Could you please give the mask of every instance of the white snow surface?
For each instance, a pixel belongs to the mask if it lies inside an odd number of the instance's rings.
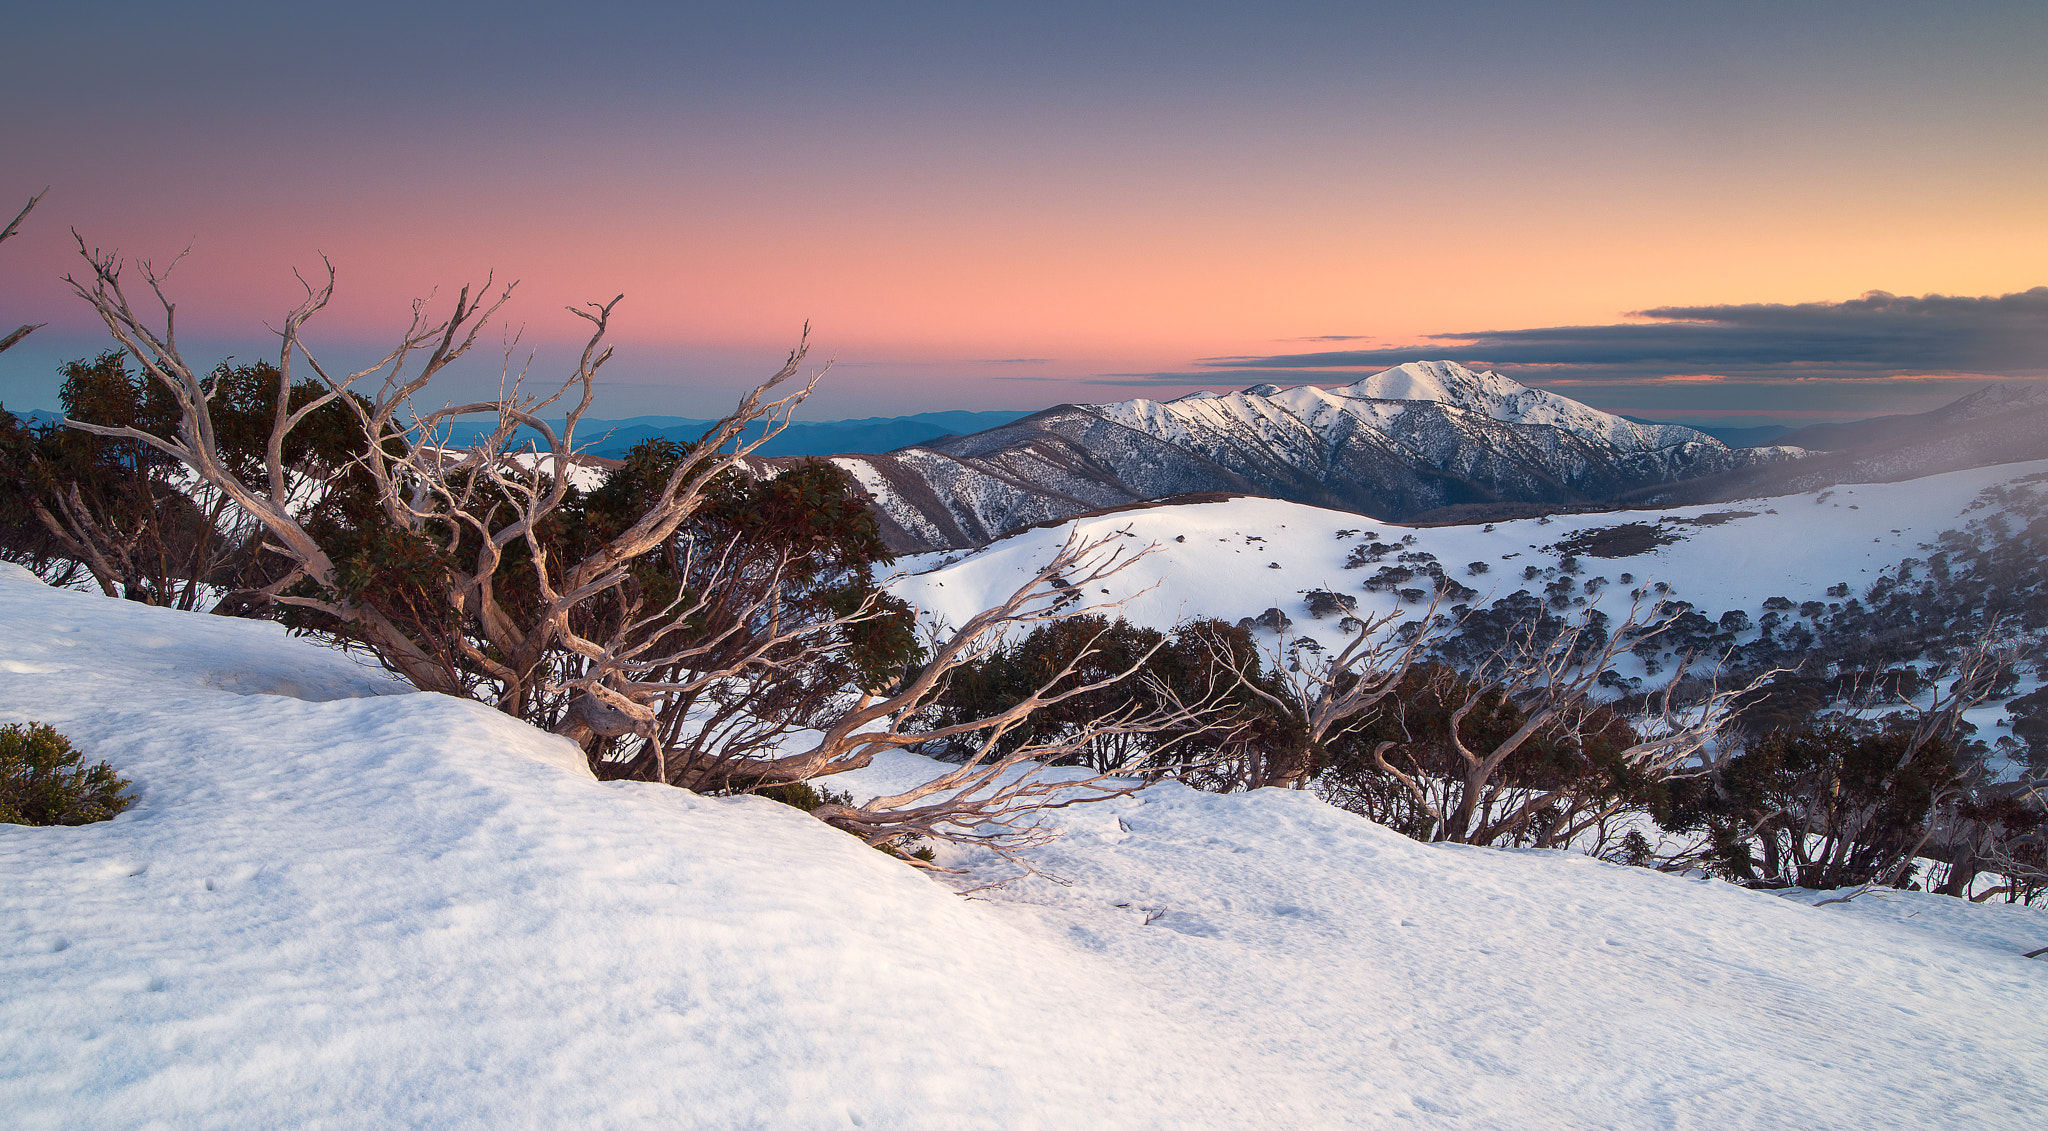
[[[406,691],[375,671],[267,625],[159,610],[41,585],[0,565],[0,722],[47,721],[134,781],[139,803],[111,822],[77,828],[0,827],[0,1120],[10,1127],[800,1127],[2029,1128],[2048,1107],[2048,965],[2017,954],[2048,943],[2048,913],[1912,894],[1823,906],[1559,854],[1422,846],[1295,792],[1207,796],[1174,785],[1053,816],[1068,834],[1039,857],[1050,873],[967,897],[784,806],[592,779],[574,748],[470,702]],[[933,772],[907,754],[842,781],[865,793]],[[949,852],[947,863],[994,874],[976,853]]]
[[[1478,591],[1475,606],[1524,588],[1540,596],[1547,579],[1523,580],[1525,566],[1556,567],[1562,555],[1551,547],[1578,532],[1641,523],[1677,532],[1680,540],[1628,558],[1580,557],[1581,579],[1610,579],[1591,601],[1617,618],[1628,611],[1631,590],[1664,582],[1670,599],[1689,601],[1710,618],[1733,608],[1755,613],[1763,599],[1780,595],[1796,602],[1825,598],[1826,589],[1844,581],[1859,596],[1880,573],[1907,557],[1921,557],[1942,531],[1964,527],[1972,501],[1985,488],[2048,471],[2048,460],[1963,470],[1899,483],[1844,485],[1810,493],[1658,510],[1589,513],[1455,526],[1413,527],[1260,497],[1125,510],[1021,532],[970,553],[946,552],[904,559],[898,594],[954,625],[1009,594],[1046,563],[1069,537],[1118,536],[1133,564],[1085,596],[1090,602],[1125,602],[1108,613],[1161,630],[1199,615],[1236,622],[1276,607],[1295,622],[1285,632],[1338,647],[1345,638],[1334,617],[1313,621],[1305,609],[1305,593],[1321,588],[1357,598],[1359,617],[1423,611],[1390,593],[1367,593],[1361,584],[1383,566],[1402,565],[1394,551],[1375,564],[1347,570],[1343,564],[1354,547],[1372,541],[1435,556],[1449,576]],[[1487,563],[1485,574],[1468,572],[1472,562]]]

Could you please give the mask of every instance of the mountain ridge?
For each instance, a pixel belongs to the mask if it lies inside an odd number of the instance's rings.
[[[1173,495],[1213,492],[1260,495],[1395,521],[1450,507],[1533,504],[1582,508],[1643,487],[1788,460],[1804,453],[1785,447],[1736,449],[1685,425],[1637,423],[1501,376],[1442,361],[1407,363],[1338,389],[1260,385],[1232,393],[1198,393],[1175,399],[1059,405],[981,432],[932,440],[879,456],[834,456],[873,495],[889,544],[903,551],[966,548],[1036,523]]]

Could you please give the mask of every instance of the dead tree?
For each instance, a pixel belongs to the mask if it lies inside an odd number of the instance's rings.
[[[333,374],[304,346],[301,329],[331,300],[333,265],[280,324],[276,407],[262,465],[242,475],[224,458],[211,407],[214,388],[181,354],[176,337],[176,306],[165,293],[163,276],[141,265],[160,312],[160,327],[137,312],[123,286],[121,260],[78,241],[88,272],[66,280],[99,315],[112,336],[170,394],[180,413],[174,436],[66,419],[80,431],[140,441],[180,461],[263,528],[267,548],[290,567],[256,597],[329,618],[418,688],[485,699],[509,714],[529,719],[576,611],[627,586],[636,561],[671,537],[698,505],[707,486],[766,439],[816,384],[817,376],[776,397],[801,371],[806,346],[793,349],[781,369],[752,391],[698,442],[699,457],[679,464],[630,527],[569,560],[548,542],[545,530],[572,496],[578,425],[593,402],[596,375],[611,355],[603,341],[617,300],[571,311],[592,327],[573,372],[544,395],[527,395],[516,379],[499,399],[418,411],[414,398],[472,347],[485,324],[509,299],[515,286],[461,290],[446,317],[435,317],[421,301],[399,343],[372,366],[353,373]],[[301,505],[308,485],[288,465],[284,452],[295,430],[334,404],[354,416],[362,443],[359,459],[312,486],[316,496],[355,492],[391,551],[418,562],[409,592],[362,584],[330,551]],[[495,427],[482,441],[456,451],[440,440],[449,422],[476,413],[495,417]],[[297,403],[290,394],[301,363],[323,391]],[[522,427],[543,437],[530,453],[513,450]],[[749,423],[771,420],[762,437],[736,444]],[[567,414],[560,430],[539,415],[559,404]]]
[[[786,779],[863,767],[883,751],[945,744],[965,751],[958,765],[908,790],[871,799],[860,805],[821,805],[815,815],[876,845],[911,837],[980,845],[1029,870],[1020,854],[1055,835],[1042,823],[1045,810],[1128,795],[1150,784],[1147,768],[1172,751],[1172,737],[1105,772],[1050,767],[1115,735],[1201,734],[1231,725],[1221,685],[1191,703],[1156,681],[1148,682],[1148,695],[1054,738],[1007,747],[1003,737],[1041,709],[1142,675],[1155,649],[1135,658],[1129,667],[1093,681],[1068,683],[1093,652],[1086,646],[1023,699],[985,715],[928,728],[917,726],[918,715],[938,697],[950,672],[983,659],[1016,631],[1033,624],[1089,615],[1116,608],[1122,603],[1083,605],[1069,595],[1098,585],[1149,553],[1126,554],[1121,531],[1086,541],[1075,533],[1046,565],[1002,602],[936,634],[927,663],[886,692],[864,692],[825,727],[810,748],[764,765]]]
[[[1540,846],[1562,845],[1597,827],[1629,802],[1624,792],[1598,777],[1555,771],[1535,775],[1511,772],[1517,755],[1537,741],[1560,741],[1582,756],[1588,743],[1601,742],[1604,763],[1650,782],[1703,767],[1711,745],[1731,719],[1734,702],[1769,678],[1768,674],[1741,689],[1715,689],[1686,706],[1675,695],[1686,672],[1683,662],[1653,702],[1654,715],[1625,719],[1595,695],[1600,676],[1629,647],[1662,628],[1635,605],[1622,625],[1605,637],[1593,632],[1590,613],[1548,638],[1531,622],[1470,674],[1437,669],[1430,691],[1450,708],[1441,733],[1417,734],[1396,714],[1397,737],[1378,739],[1371,751],[1371,765],[1391,779],[1419,817],[1414,833],[1427,840],[1486,845],[1527,837]],[[1506,720],[1508,728],[1484,726]]]
[[[1434,601],[1413,620],[1396,611],[1363,622],[1335,655],[1327,656],[1311,641],[1300,640],[1268,651],[1270,677],[1254,679],[1242,657],[1216,656],[1213,666],[1235,673],[1239,690],[1287,722],[1283,728],[1266,730],[1262,745],[1245,745],[1238,750],[1228,785],[1244,788],[1305,788],[1311,777],[1328,764],[1330,746],[1397,689],[1407,673],[1431,643],[1439,601]]]
[[[1146,785],[1152,759],[1171,750],[1172,737],[1105,771],[1077,774],[1049,765],[1105,739],[1140,735],[1214,733],[1224,712],[1216,695],[1191,703],[1153,681],[1148,695],[1049,740],[1012,745],[1003,739],[1038,711],[1128,680],[1142,680],[1151,651],[1102,679],[1072,683],[1095,647],[1089,644],[1025,697],[985,714],[928,726],[924,717],[956,670],[981,661],[1019,631],[1043,622],[1085,617],[1115,605],[1078,605],[1069,595],[1115,576],[1143,555],[1127,554],[1121,532],[1095,539],[1073,538],[1008,598],[955,627],[933,625],[926,660],[884,686],[850,688],[811,680],[808,672],[831,654],[834,634],[877,617],[883,597],[876,593],[843,613],[792,617],[771,584],[739,610],[728,609],[701,632],[653,632],[622,648],[571,635],[567,643],[585,664],[569,683],[606,714],[578,720],[594,732],[633,736],[632,755],[617,776],[648,777],[701,791],[747,790],[822,778],[866,767],[885,750],[946,747],[960,762],[909,790],[853,805],[827,803],[813,815],[879,846],[916,838],[980,845],[1029,868],[1018,854],[1049,839],[1043,811],[1128,794]],[[717,599],[709,591],[688,605],[649,611],[636,622],[635,629],[693,622]],[[794,682],[805,686],[792,701],[771,702],[776,692]]]
[[[832,656],[836,634],[881,616],[881,593],[832,615],[793,613],[773,585],[751,587],[747,603],[723,609],[700,630],[663,632],[661,626],[696,622],[716,603],[715,586],[689,604],[644,611],[629,632],[614,634],[610,643],[570,635],[566,643],[583,663],[569,684],[593,707],[576,721],[591,733],[630,737],[629,755],[606,771],[608,776],[647,778],[702,791],[745,791],[824,778],[869,766],[885,750],[947,750],[958,762],[911,789],[853,804],[826,803],[814,815],[875,845],[894,846],[916,838],[979,845],[1029,870],[1021,854],[1053,836],[1042,820],[1046,810],[1127,795],[1151,783],[1154,760],[1170,754],[1179,735],[1213,735],[1229,726],[1220,685],[1193,702],[1147,677],[1144,669],[1156,648],[1097,680],[1072,681],[1096,649],[1092,641],[1024,698],[983,714],[933,725],[927,717],[955,671],[983,660],[1008,639],[1038,623],[1089,617],[1115,604],[1080,605],[1071,595],[1119,574],[1136,560],[1119,532],[1087,541],[1075,536],[1009,597],[957,627],[932,624],[925,660],[879,687],[813,679],[813,670]],[[1145,683],[1147,694],[1051,739],[1017,744],[1003,741],[1038,711],[1133,679]],[[1169,734],[1121,764],[1090,774],[1051,765],[1106,739]]]
[[[1986,781],[1982,760],[1972,759],[1954,767],[1954,773],[1930,798],[1918,843],[1882,878],[1885,886],[1897,886],[1931,842],[1943,836],[1938,852],[1949,868],[1940,892],[1964,896],[1982,865],[2002,861],[2001,835],[2007,820],[2019,815],[2009,811],[1997,817],[1996,788]],[[1902,697],[1896,703],[1913,721],[1911,733],[1892,773],[1904,772],[1929,743],[1939,743],[1960,751],[1966,713],[1990,699],[2004,676],[2014,667],[2023,652],[2022,644],[2007,640],[2004,621],[1994,617],[1936,680],[1949,679],[1949,687],[1924,708]],[[1893,782],[1888,776],[1882,787],[1889,792]]]
[[[543,397],[526,395],[516,379],[500,399],[419,411],[413,402],[436,376],[465,354],[513,288],[475,299],[466,287],[441,319],[419,304],[400,342],[373,366],[350,374],[331,374],[303,343],[300,330],[332,297],[334,269],[282,320],[274,413],[259,466],[242,471],[225,456],[212,404],[216,388],[182,358],[162,276],[142,266],[160,311],[160,329],[137,312],[123,288],[120,261],[79,243],[90,273],[70,283],[178,407],[174,434],[68,419],[65,424],[92,434],[137,441],[178,460],[262,527],[268,549],[290,567],[257,595],[289,612],[312,612],[422,689],[473,697],[579,740],[597,761],[606,742],[624,738],[633,775],[696,789],[734,790],[808,780],[866,766],[881,752],[943,741],[974,746],[966,762],[903,794],[817,810],[819,818],[880,845],[911,835],[980,842],[1010,856],[1044,836],[1034,813],[1083,799],[1120,795],[1143,785],[1143,777],[1047,775],[1040,762],[1110,733],[1214,729],[1214,708],[1166,695],[1091,723],[1081,735],[998,753],[1001,736],[1042,707],[1105,685],[1058,686],[1065,671],[1027,699],[983,717],[931,728],[918,723],[952,671],[987,654],[1012,628],[1090,612],[1069,596],[1129,566],[1119,538],[1071,542],[1009,599],[936,636],[924,663],[893,678],[835,682],[813,678],[846,636],[888,612],[879,590],[827,612],[790,602],[776,572],[794,567],[792,558],[747,559],[768,574],[736,588],[723,563],[746,558],[738,545],[701,544],[679,534],[718,482],[778,429],[818,380],[794,384],[806,354],[802,344],[662,477],[616,530],[594,537],[575,521],[576,432],[591,403],[614,301],[573,311],[592,325],[575,371]],[[354,460],[311,478],[285,458],[293,433],[318,413],[339,410],[351,417],[362,444]],[[374,542],[344,555],[317,516],[339,498],[356,507]],[[686,585],[658,578],[653,555],[715,558],[710,572]],[[496,424],[482,441],[458,449],[445,438],[456,417],[488,413]],[[317,394],[292,400],[295,365],[312,372]],[[522,428],[542,438],[525,452],[513,446]],[[560,403],[567,415],[559,429],[540,415]],[[765,417],[764,434],[742,444],[743,430]],[[791,702],[791,682],[811,688]],[[799,723],[814,737],[794,742]]]

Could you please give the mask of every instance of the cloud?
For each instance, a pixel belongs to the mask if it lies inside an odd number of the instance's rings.
[[[1118,386],[1148,386],[1169,385],[1210,388],[1230,387],[1239,388],[1260,383],[1301,384],[1306,379],[1308,383],[1329,384],[1333,379],[1303,373],[1297,368],[1280,368],[1261,370],[1232,368],[1225,370],[1213,369],[1178,371],[1104,372],[1076,381],[1080,384]],[[1347,382],[1356,378],[1347,376],[1341,379]]]
[[[1055,360],[1048,358],[1022,357],[1018,358],[1000,358],[976,359],[978,363],[989,364],[1045,364]]]
[[[1698,373],[1729,379],[1858,378],[1951,374],[2030,376],[2048,374],[2048,286],[2000,296],[1899,296],[1877,291],[1843,302],[1658,307],[1631,314],[1646,321],[1607,325],[1480,331],[1429,335],[1430,345],[1397,349],[1346,350],[1266,356],[1198,359],[1200,364],[1218,368],[1300,369],[1385,367],[1424,357],[1445,357],[1483,365],[1556,367],[1556,378],[1628,380]]]
[[[1287,341],[1324,342],[1371,340],[1369,335],[1330,334],[1284,339],[1276,339]]]

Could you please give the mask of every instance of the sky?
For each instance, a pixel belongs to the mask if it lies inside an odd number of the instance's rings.
[[[0,206],[49,191],[0,256],[0,323],[47,323],[0,359],[0,405],[55,409],[58,364],[108,347],[90,311],[60,279],[78,266],[76,238],[171,272],[181,343],[194,365],[275,355],[274,324],[301,297],[295,274],[335,265],[337,296],[306,337],[334,365],[366,364],[397,339],[416,299],[517,280],[504,320],[445,385],[451,398],[495,386],[508,364],[537,382],[572,365],[586,326],[563,308],[620,295],[597,416],[715,416],[780,363],[808,323],[811,363],[832,365],[802,417],[821,419],[1170,396],[1262,382],[1340,384],[1402,360],[1445,357],[1487,366],[1615,412],[1698,423],[1808,422],[1931,408],[1994,379],[2048,379],[2048,5],[2028,3],[1401,4],[383,4],[76,3],[16,13],[0,46]]]

